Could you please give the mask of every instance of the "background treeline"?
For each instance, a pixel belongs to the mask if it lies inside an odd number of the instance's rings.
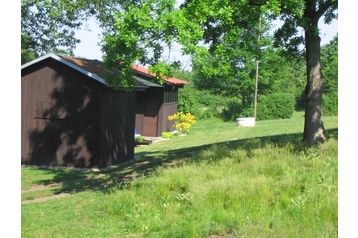
[[[190,112],[195,115],[198,119],[206,119],[215,117],[220,118],[226,121],[234,121],[239,117],[253,117],[254,113],[254,103],[256,62],[251,61],[247,62],[243,61],[234,68],[233,72],[227,73],[223,76],[218,74],[209,76],[201,74],[199,68],[194,65],[191,72],[183,70],[175,72],[174,76],[189,81],[191,84],[180,89],[178,106],[178,110],[182,112]],[[306,83],[306,67],[304,57],[290,61],[285,58],[280,50],[272,47],[267,47],[262,54],[262,59],[259,63],[258,84],[257,120],[265,120],[290,118],[295,110],[299,111],[304,109],[304,87]],[[338,34],[326,45],[322,46],[321,50],[322,56],[321,55],[322,72],[324,77],[323,100],[323,114],[327,116],[334,115],[338,115]],[[216,63],[214,59],[208,59],[208,64]]]

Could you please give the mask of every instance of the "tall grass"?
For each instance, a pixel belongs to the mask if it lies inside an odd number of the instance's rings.
[[[191,159],[181,164],[168,167],[159,167],[150,178],[140,178],[130,182],[120,183],[107,188],[100,194],[95,192],[79,194],[56,201],[49,201],[42,204],[30,204],[22,206],[22,237],[95,237],[99,234],[103,237],[207,237],[213,234],[232,237],[337,237],[338,225],[338,178],[337,141],[332,139],[320,147],[313,149],[298,149],[291,143],[282,147],[270,142],[264,145],[257,139],[251,139],[244,147],[233,149],[223,146],[213,146],[193,154]]]
[[[297,151],[294,145],[289,144],[284,147],[278,147],[273,144],[267,144],[263,147],[254,147],[260,141],[252,140],[248,148],[231,149],[226,147],[215,146],[197,153],[188,161],[181,165],[157,170],[150,179],[139,179],[128,184],[121,184],[108,190],[108,195],[104,204],[104,210],[109,214],[118,218],[119,226],[123,227],[123,235],[138,234],[145,234],[149,237],[206,237],[213,234],[228,235],[235,237],[336,237],[338,229],[337,224],[338,220],[337,159],[337,141],[331,140],[321,148]]]
[[[293,136],[283,135],[270,137],[265,134],[281,130],[280,125],[291,123],[291,131],[301,130],[292,126],[292,122],[285,122],[281,120],[268,126],[263,122],[262,127],[271,128],[272,132],[262,131],[262,137],[255,135],[246,139],[236,135],[232,140],[226,124],[198,123],[197,131],[185,137],[159,143],[146,147],[140,147],[136,149],[142,160],[154,157],[169,161],[166,166],[156,166],[150,176],[143,176],[134,180],[115,184],[98,191],[87,191],[59,199],[38,203],[22,205],[22,237],[186,237],[281,237],[338,237],[338,142],[333,135],[326,143],[314,148],[304,148],[297,142],[301,136],[292,132]],[[228,141],[224,142],[215,134],[225,130]],[[254,135],[254,128],[235,128],[244,135],[246,129]],[[177,149],[169,143],[184,141]],[[207,132],[205,139],[201,134],[201,130]]]

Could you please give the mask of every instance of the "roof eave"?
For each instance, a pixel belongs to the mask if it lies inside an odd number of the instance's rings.
[[[72,63],[52,53],[50,53],[29,62],[21,66],[21,69],[27,68],[28,67],[39,62],[48,58],[51,58],[60,62],[90,77],[103,84],[105,84],[105,82],[103,79],[96,75],[91,73],[92,72],[87,71]]]

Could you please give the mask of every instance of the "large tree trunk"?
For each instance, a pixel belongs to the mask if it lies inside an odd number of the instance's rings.
[[[313,28],[317,29],[318,19],[311,24],[310,29],[305,29],[306,52],[307,72],[307,83],[305,93],[305,118],[303,140],[309,145],[314,145],[320,142],[325,142],[326,138],[324,126],[322,118],[323,117],[322,110],[323,77],[321,72],[320,57],[320,38],[318,34],[312,30]]]

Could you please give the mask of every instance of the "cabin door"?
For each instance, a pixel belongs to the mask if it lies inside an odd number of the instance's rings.
[[[158,116],[158,98],[154,97],[146,97],[145,104],[144,116],[143,125],[143,136],[148,136],[155,137],[157,136]]]

